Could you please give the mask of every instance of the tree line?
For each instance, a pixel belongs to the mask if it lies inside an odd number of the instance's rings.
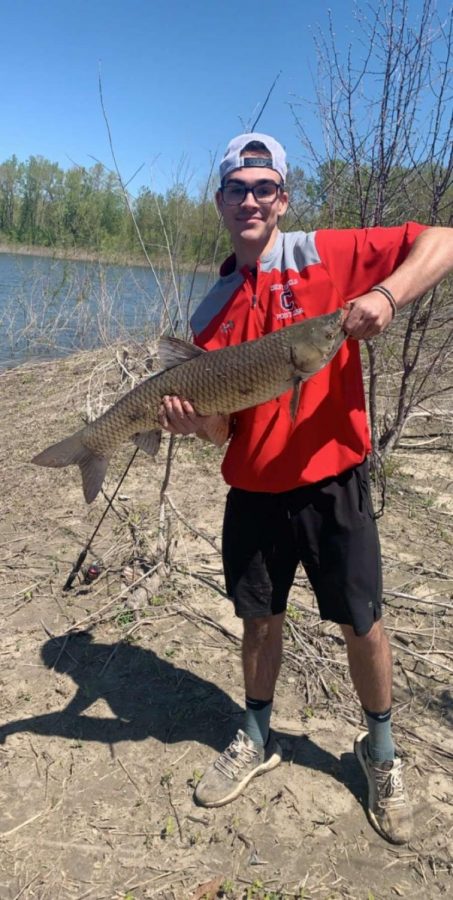
[[[0,164],[0,238],[3,242],[86,251],[92,253],[138,255],[140,250],[136,231],[118,177],[98,163],[89,168],[75,166],[67,170],[41,156],[32,156],[23,163],[14,156]],[[141,187],[136,197],[128,199],[144,244],[152,257],[163,261],[169,252],[181,263],[208,263],[229,253],[229,238],[221,228],[213,200],[216,186],[214,181],[197,197],[191,196],[184,183],[176,183],[162,195],[145,186]],[[379,201],[379,185],[374,184],[371,166],[362,163],[360,170],[339,158],[320,161],[315,175],[309,176],[298,166],[289,170],[288,181],[291,203],[284,225],[286,230],[373,225],[373,213]],[[412,167],[396,165],[388,172],[386,194],[391,200],[379,216],[379,224],[392,224],[412,218],[422,221],[433,221],[433,176],[439,184],[443,176],[442,171],[433,172],[432,162]],[[435,211],[435,220],[446,225],[451,217],[453,190],[451,184],[442,194],[442,203]],[[363,193],[359,196],[357,190],[358,177],[367,187],[367,210],[363,210]]]
[[[37,246],[84,250],[96,253],[135,253],[139,250],[136,235],[116,174],[108,172],[100,163],[88,168],[75,166],[65,171],[58,165],[36,154],[23,163],[14,156],[0,164],[0,236],[3,241]],[[177,186],[162,197],[143,187],[133,202],[136,218],[148,247],[158,253],[163,246],[162,220],[172,235],[182,216],[196,216],[197,204],[192,202],[182,186]],[[184,250],[186,256],[190,257],[191,252],[189,244]]]

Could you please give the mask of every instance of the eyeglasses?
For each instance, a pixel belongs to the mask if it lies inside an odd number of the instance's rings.
[[[237,206],[243,203],[248,193],[252,193],[254,198],[257,203],[262,203],[269,204],[273,202],[279,193],[284,187],[283,183],[278,184],[272,180],[261,181],[254,185],[248,185],[242,182],[229,182],[225,185],[220,187],[220,191],[225,205],[232,206]]]

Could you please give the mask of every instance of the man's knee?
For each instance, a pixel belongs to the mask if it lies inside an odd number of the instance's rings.
[[[255,644],[263,644],[276,638],[280,638],[282,631],[284,619],[284,613],[276,616],[267,616],[256,618],[248,618],[243,620],[244,638],[247,641],[251,641]]]
[[[382,619],[373,623],[369,631],[362,635],[357,635],[351,626],[342,624],[341,629],[347,645],[350,650],[356,649],[365,652],[372,652],[378,650],[387,639],[384,628]]]

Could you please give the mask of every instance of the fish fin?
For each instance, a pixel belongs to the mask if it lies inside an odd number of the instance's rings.
[[[75,433],[69,437],[48,447],[32,459],[31,462],[35,464],[48,467],[61,468],[74,464],[78,464],[80,458],[87,449],[84,445],[81,438],[82,430]]]
[[[155,429],[150,431],[138,432],[131,437],[132,442],[150,456],[155,456],[159,449],[162,433],[161,429]]]
[[[109,458],[97,456],[87,449],[85,453],[78,463],[82,477],[83,489],[85,500],[89,504],[95,499],[102,487],[109,462]]]
[[[30,460],[35,464],[48,467],[60,468],[77,464],[81,470],[84,496],[87,503],[91,503],[95,498],[101,489],[109,462],[109,457],[96,455],[82,443],[82,430],[59,442],[50,446]]]
[[[190,342],[174,337],[168,336],[160,339],[158,346],[158,353],[160,363],[164,369],[171,368],[205,353],[206,351]]]
[[[291,420],[294,422],[297,414],[300,398],[301,389],[303,380],[302,378],[294,378],[294,384],[290,404],[290,410]]]

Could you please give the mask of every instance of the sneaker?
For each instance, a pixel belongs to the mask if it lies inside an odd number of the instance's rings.
[[[408,842],[411,836],[413,824],[411,808],[405,794],[402,774],[403,764],[401,758],[376,763],[369,758],[367,745],[368,735],[365,731],[355,739],[354,750],[368,781],[368,816],[371,823],[381,836],[392,843],[401,844]]]
[[[282,750],[271,732],[266,747],[257,744],[240,729],[236,736],[224,752],[210,765],[197,785],[195,792],[195,799],[201,805],[207,807],[216,807],[229,803],[237,797],[254,777],[279,765],[282,757]]]

